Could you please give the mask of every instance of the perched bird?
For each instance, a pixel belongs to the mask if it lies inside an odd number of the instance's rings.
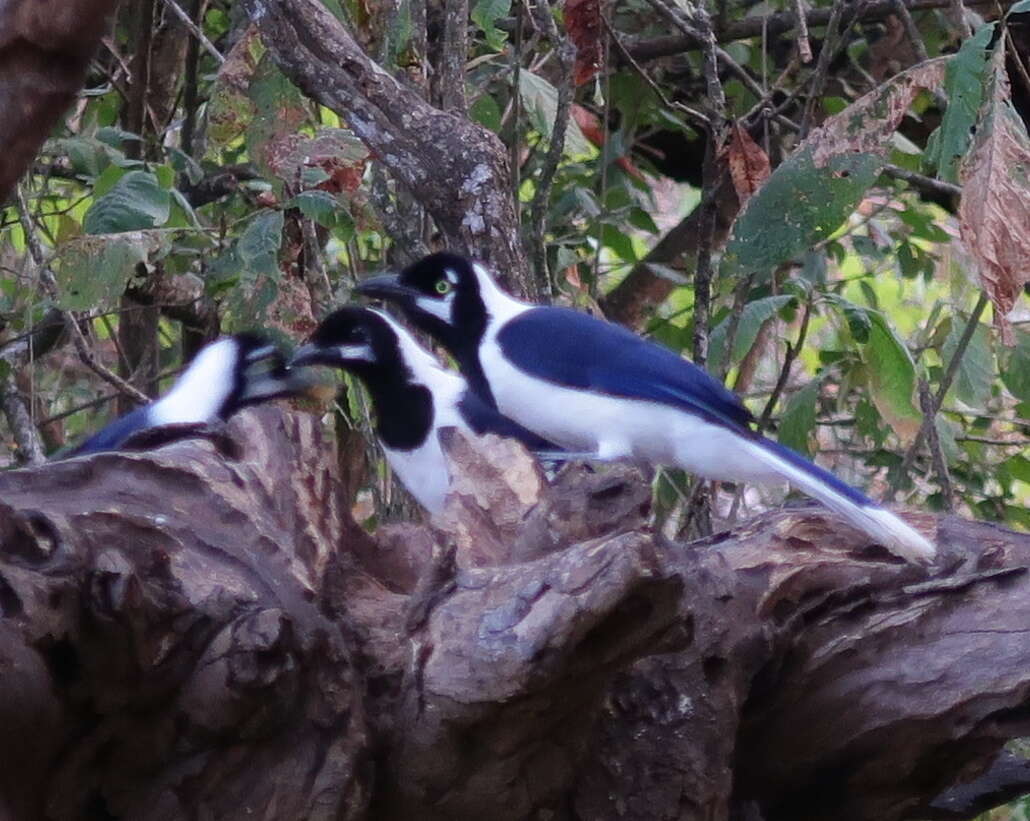
[[[602,460],[626,458],[680,468],[710,479],[766,483],[783,479],[825,504],[888,549],[912,561],[931,561],[936,548],[909,525],[827,471],[748,427],[753,419],[738,397],[700,368],[667,349],[621,327],[566,308],[533,306],[503,293],[484,266],[453,253],[435,253],[396,274],[373,277],[360,284],[359,292],[395,302],[416,326],[440,340],[455,357],[471,388],[516,422],[571,451],[585,451]]]
[[[338,309],[324,319],[307,343],[295,351],[289,366],[322,364],[347,370],[362,380],[371,395],[376,415],[376,432],[391,468],[417,501],[432,514],[442,509],[450,483],[450,474],[438,434],[442,428],[453,427],[478,434],[491,433],[517,439],[531,449],[555,450],[555,446],[498,413],[496,409],[469,390],[463,377],[440,366],[436,358],[416,342],[410,333],[387,316],[366,308],[350,306]]]
[[[203,424],[226,419],[244,407],[275,398],[299,394],[311,385],[306,376],[298,371],[287,371],[278,347],[262,336],[254,333],[240,333],[217,339],[201,349],[166,394],[149,404],[140,407],[111,423],[67,453],[62,458],[118,449],[132,436],[159,426],[174,424]]]

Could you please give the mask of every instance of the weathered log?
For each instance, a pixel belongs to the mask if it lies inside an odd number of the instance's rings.
[[[815,507],[777,511],[704,542],[673,545],[646,530],[647,487],[631,468],[567,468],[550,482],[518,447],[499,440],[450,440],[458,490],[435,523],[402,525],[373,540],[342,509],[334,456],[312,418],[263,409],[241,415],[227,428],[235,448],[192,437],[140,452],[103,454],[0,475],[0,816],[14,818],[467,818],[886,819],[967,816],[1011,795],[1023,772],[998,757],[1006,739],[1023,734],[1030,685],[1028,537],[988,525],[926,514],[910,518],[941,545],[942,559],[929,570],[901,563]]]

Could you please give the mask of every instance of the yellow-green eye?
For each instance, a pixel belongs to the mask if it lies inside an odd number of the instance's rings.
[[[436,280],[435,287],[436,292],[441,295],[445,295],[452,290],[452,284],[446,279]]]

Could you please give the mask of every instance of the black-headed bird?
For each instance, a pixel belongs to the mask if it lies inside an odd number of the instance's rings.
[[[443,252],[427,256],[399,273],[373,277],[358,285],[361,293],[395,302],[414,325],[438,339],[454,356],[473,390],[517,423],[572,452],[587,452],[600,460],[631,459],[657,465],[678,467],[707,479],[765,483],[784,480],[823,503],[882,545],[911,561],[928,562],[936,556],[933,544],[901,519],[827,471],[785,447],[756,433],[750,426],[752,417],[739,398],[703,370],[665,347],[642,338],[624,328],[571,309],[530,305],[503,292],[483,265],[456,254]]]
[[[169,391],[151,403],[140,407],[112,422],[60,458],[67,458],[103,451],[117,450],[132,437],[144,431],[166,425],[209,424],[225,420],[244,407],[277,398],[298,395],[310,387],[310,378],[300,371],[287,371],[279,348],[262,335],[246,332],[219,338],[203,347],[178,377]]]
[[[334,311],[321,322],[306,344],[296,350],[288,366],[324,365],[348,370],[361,380],[372,398],[376,418],[375,429],[391,469],[416,500],[432,514],[441,511],[450,485],[450,473],[439,437],[440,429],[452,427],[477,434],[492,433],[519,440],[530,449],[555,451],[555,446],[498,413],[494,408],[471,391],[461,375],[443,368],[434,356],[419,345],[408,331],[386,315],[367,308],[348,306]]]

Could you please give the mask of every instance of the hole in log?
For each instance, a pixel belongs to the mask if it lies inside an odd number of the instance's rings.
[[[65,687],[69,686],[77,680],[81,671],[81,665],[76,648],[67,637],[57,639],[45,639],[39,643],[38,648],[56,684]]]

